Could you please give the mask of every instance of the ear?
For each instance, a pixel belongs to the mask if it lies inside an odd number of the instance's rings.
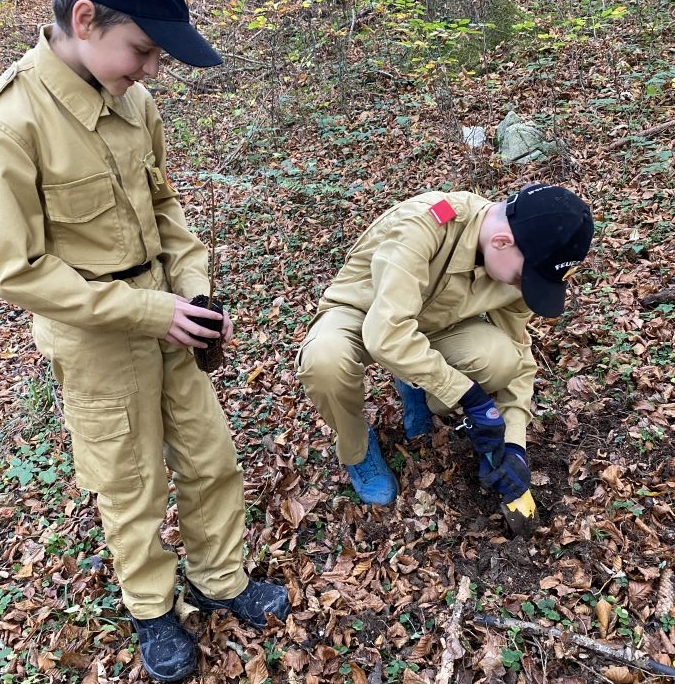
[[[73,6],[71,24],[74,36],[81,40],[86,40],[90,37],[91,33],[94,28],[94,22],[96,11],[94,6],[91,0],[77,0]]]
[[[502,250],[510,247],[515,245],[515,242],[513,236],[510,231],[499,231],[491,236],[490,240],[490,244],[494,249],[498,250]]]

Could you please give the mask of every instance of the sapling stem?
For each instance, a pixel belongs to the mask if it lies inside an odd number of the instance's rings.
[[[209,183],[210,205],[210,217],[211,221],[210,228],[210,258],[209,281],[209,292],[207,308],[211,308],[213,299],[215,275],[215,259],[216,253],[215,249],[216,245],[215,210],[215,197],[213,180],[211,177],[208,182]]]

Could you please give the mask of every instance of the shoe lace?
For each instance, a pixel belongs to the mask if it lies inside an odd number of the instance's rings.
[[[377,476],[379,473],[377,466],[372,459],[367,456],[363,461],[353,466],[359,477],[364,481],[371,479]]]

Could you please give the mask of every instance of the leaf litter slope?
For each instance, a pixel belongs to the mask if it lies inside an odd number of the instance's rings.
[[[672,129],[638,135],[673,120],[673,9],[666,3],[630,3],[620,20],[603,19],[597,6],[539,8],[539,22],[528,41],[514,39],[486,55],[476,74],[462,72],[453,80],[431,71],[415,82],[379,12],[344,13],[344,8],[282,6],[266,28],[247,28],[254,15],[229,16],[193,2],[193,14],[221,45],[227,61],[222,69],[196,73],[169,61],[151,88],[164,114],[170,146],[170,171],[192,223],[208,241],[212,210],[217,226],[217,286],[235,320],[237,334],[225,367],[213,375],[244,466],[247,508],[246,565],[251,574],[285,581],[295,609],[289,621],[258,634],[229,617],[186,617],[200,644],[200,672],[189,682],[434,682],[446,644],[445,631],[461,576],[470,577],[473,592],[461,627],[465,653],[454,664],[457,681],[559,681],[637,681],[637,670],[605,670],[610,663],[563,643],[543,642],[473,624],[474,610],[569,627],[615,646],[634,645],[668,665],[675,651],[672,581],[668,572],[673,560],[673,304],[673,248]],[[429,440],[404,441],[400,406],[386,371],[369,368],[366,411],[400,480],[402,493],[392,509],[360,507],[333,456],[330,433],[301,391],[293,371],[294,357],[320,294],[339,267],[350,245],[369,221],[395,201],[426,189],[471,189],[497,200],[532,179],[566,183],[592,202],[599,232],[588,267],[573,282],[570,308],[559,321],[534,320],[531,329],[539,365],[528,448],[542,524],[532,541],[509,538],[495,500],[478,487],[469,446],[454,435],[454,421],[438,422]],[[0,574],[0,660],[9,681],[69,682],[146,681],[119,598],[92,499],[75,488],[58,392],[31,342],[28,315],[2,302],[3,489],[0,494],[3,546]],[[485,125],[490,136],[509,108],[562,140],[559,154],[543,163],[512,167],[501,164],[491,144],[470,152],[460,141],[459,126]],[[3,68],[35,41],[36,25],[49,17],[47,3],[2,3]],[[173,498],[162,538],[182,551]],[[565,19],[582,15],[587,23],[573,36]],[[217,200],[213,209],[203,183],[213,179]],[[649,296],[661,293],[663,301],[649,305]]]

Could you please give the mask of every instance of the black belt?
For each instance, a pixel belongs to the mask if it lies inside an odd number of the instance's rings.
[[[131,267],[122,271],[114,272],[110,274],[112,280],[123,280],[136,277],[150,270],[152,261],[151,263],[150,261],[143,264]]]

